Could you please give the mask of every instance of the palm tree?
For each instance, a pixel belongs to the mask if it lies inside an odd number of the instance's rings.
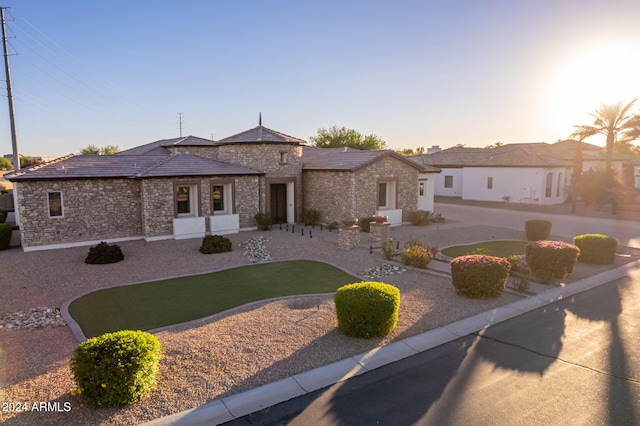
[[[606,104],[602,103],[595,113],[589,114],[595,118],[593,125],[580,125],[574,126],[575,130],[570,136],[570,138],[578,139],[581,143],[586,138],[601,134],[606,136],[606,156],[605,173],[607,177],[609,191],[613,186],[612,159],[613,149],[615,143],[619,136],[626,139],[637,135],[637,129],[638,121],[637,116],[632,116],[629,112],[634,105],[638,100],[638,96],[627,102],[621,100],[615,104]],[[615,198],[611,192],[608,194],[612,205],[612,213],[615,214],[616,210]]]

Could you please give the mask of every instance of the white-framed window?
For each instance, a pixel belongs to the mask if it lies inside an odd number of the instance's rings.
[[[545,197],[548,198],[552,196],[552,195],[553,173],[549,172],[546,176],[545,193]]]
[[[561,189],[564,185],[563,178],[563,174],[561,171],[558,176],[558,180],[556,194],[557,197],[560,197],[561,193]]]
[[[195,216],[199,216],[198,207],[198,184],[175,184],[175,209],[177,217]]]
[[[447,188],[453,188],[453,176],[451,175],[445,175],[444,178],[444,187]]]
[[[48,192],[48,196],[47,198],[49,217],[52,218],[64,217],[63,212],[63,206],[62,193],[59,191]]]
[[[395,209],[396,189],[396,180],[385,180],[378,182],[378,209]]]
[[[287,164],[288,162],[288,158],[287,154],[289,154],[285,151],[280,151],[279,154],[279,163],[282,164]]]
[[[213,214],[229,214],[233,213],[233,182],[212,182],[212,192],[211,196],[212,200],[212,208]]]
[[[493,189],[493,177],[488,177],[487,180],[487,189]]]

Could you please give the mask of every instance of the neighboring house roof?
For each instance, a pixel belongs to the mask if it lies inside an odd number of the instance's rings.
[[[461,167],[482,158],[486,153],[486,148],[453,147],[431,154],[422,154],[406,157],[419,164],[441,167]]]
[[[427,172],[439,173],[440,169],[429,166],[422,166],[391,150],[360,150],[349,148],[326,148],[304,147],[302,159],[303,170],[336,170],[353,171],[358,169],[387,156],[391,156],[400,160],[422,171]]]
[[[112,155],[108,156],[90,155],[69,156],[60,158],[51,162],[18,171],[5,176],[11,181],[52,179],[101,178],[136,178],[182,176],[196,176],[264,174],[260,171],[186,153],[175,153],[170,155]]]
[[[144,154],[155,155],[167,155],[171,152],[166,147],[179,145],[180,146],[213,146],[217,143],[211,140],[192,136],[190,136],[160,140],[143,145],[119,152],[115,155],[140,155]]]
[[[221,145],[239,143],[262,143],[266,142],[287,143],[292,143],[302,145],[307,145],[306,141],[285,134],[265,127],[260,125],[254,128],[220,140],[215,143],[217,145]]]

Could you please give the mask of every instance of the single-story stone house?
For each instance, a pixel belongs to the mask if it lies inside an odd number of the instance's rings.
[[[440,170],[411,161],[392,151],[362,151],[350,149],[322,149],[306,147],[306,141],[260,126],[217,141],[190,136],[157,141],[109,156],[70,155],[7,175],[17,193],[17,210],[24,251],[138,239],[150,241],[164,239],[200,238],[208,234],[227,234],[255,228],[255,213],[268,212],[276,223],[294,223],[300,220],[304,209],[316,209],[321,212],[323,223],[381,213],[386,214],[394,224],[400,224],[406,217],[407,212],[433,204],[433,192],[424,182]]]

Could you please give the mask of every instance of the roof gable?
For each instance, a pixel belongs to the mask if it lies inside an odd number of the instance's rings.
[[[302,145],[306,145],[307,142],[303,140],[259,125],[256,127],[220,140],[215,144],[218,145],[240,143],[262,143],[266,142],[279,143],[292,143]]]
[[[304,147],[303,152],[302,161],[304,170],[336,170],[353,171],[379,160],[390,156],[399,160],[421,171],[434,172],[439,172],[439,169],[431,167],[426,168],[417,163],[411,161],[391,150],[359,150],[345,147],[343,148],[326,148]]]

